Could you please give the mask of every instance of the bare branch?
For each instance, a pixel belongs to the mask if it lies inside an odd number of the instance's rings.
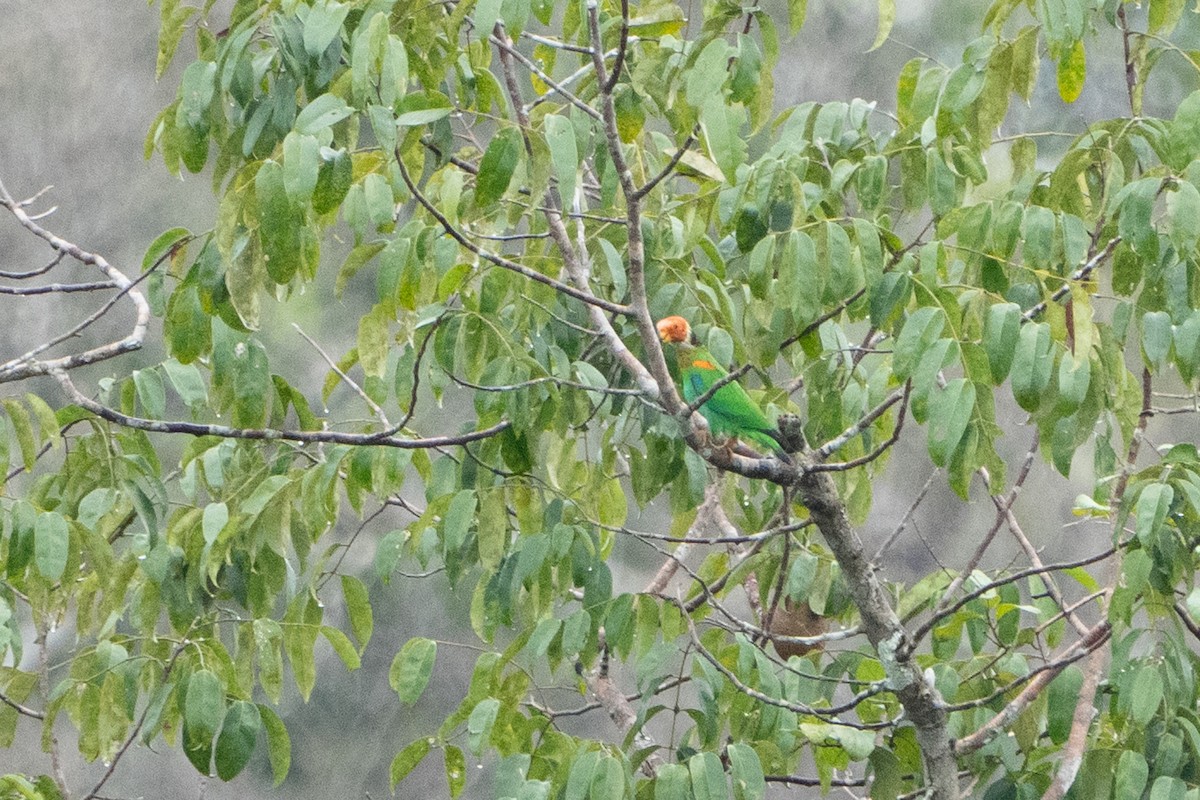
[[[561,84],[557,82],[515,47],[507,35],[500,37],[493,33],[489,38],[490,43],[498,47],[506,56],[518,61],[554,91],[559,94],[573,106],[596,120],[600,120],[600,113],[572,93]],[[521,104],[519,97],[513,97],[514,108],[518,110],[519,115],[524,116],[527,112]]]
[[[1084,671],[1084,678],[1074,712],[1071,730],[1061,752],[1062,756],[1052,781],[1044,795],[1045,800],[1062,800],[1074,782],[1082,763],[1094,710],[1095,696],[1110,655],[1109,648],[1099,648],[1092,654]],[[1115,528],[1120,518],[1118,511],[1122,504],[1129,478],[1135,467],[1147,426],[1152,415],[1153,383],[1150,371],[1147,366],[1142,372],[1142,407],[1137,424],[1130,440],[1125,460],[1113,488],[1110,499],[1110,506],[1113,510],[1114,539],[1119,532]],[[1111,565],[1106,583],[1109,594],[1102,602],[1102,610],[1106,613],[1109,598],[1120,573],[1120,559]]]
[[[50,698],[53,689],[50,679],[50,669],[48,647],[49,629],[41,615],[35,614],[34,623],[36,632],[38,683],[43,698]],[[50,758],[54,782],[64,800],[70,800],[71,796],[62,765],[58,739],[52,727],[48,730],[48,740],[45,745]]]
[[[511,422],[503,421],[487,428],[458,435],[422,438],[405,438],[377,433],[350,434],[333,431],[304,431],[268,428],[255,429],[177,421],[161,421],[126,415],[93,400],[80,392],[66,372],[58,370],[51,373],[74,403],[97,416],[122,426],[150,432],[220,437],[229,439],[290,441],[310,444],[328,443],[366,446],[379,446],[406,449],[425,449],[463,445],[488,438],[502,432],[511,426]]]
[[[563,218],[562,208],[569,199],[558,197],[556,190],[548,193],[543,211],[551,236],[564,260],[564,266],[571,281],[578,290],[591,296],[590,277],[590,262],[581,221],[577,223],[579,240],[577,246],[573,244]],[[601,337],[610,352],[634,378],[642,394],[651,399],[658,397],[659,387],[648,370],[627,347],[608,318],[597,305],[589,305],[588,310],[592,325],[601,332]],[[507,47],[500,50],[499,55],[507,90],[516,113],[527,152],[532,154],[532,146],[528,137],[528,117],[522,108],[519,88],[510,57],[515,50],[505,36]]]
[[[887,676],[887,685],[895,694],[913,725],[924,761],[928,797],[932,800],[957,800],[959,793],[957,766],[950,740],[947,717],[941,695],[913,657],[913,642],[901,621],[865,552],[863,544],[851,523],[832,477],[828,473],[803,471],[796,484],[799,500],[806,506],[841,567],[852,598],[860,613],[862,629],[877,654]]]
[[[878,566],[883,556],[904,530],[919,506],[926,496],[939,471],[935,469],[930,474],[925,483],[901,518],[895,529],[880,546],[872,559],[872,563]]]
[[[102,315],[120,298],[127,297],[135,308],[135,319],[131,329],[125,337],[90,349],[49,360],[40,360],[35,357],[50,345],[45,345],[0,366],[0,382],[19,380],[36,375],[45,375],[57,370],[66,370],[112,358],[141,347],[147,331],[150,315],[149,305],[142,293],[135,288],[135,283],[103,258],[57,236],[45,229],[24,210],[34,198],[18,203],[0,181],[0,205],[9,210],[21,226],[45,242],[59,254],[65,254],[85,265],[97,268],[109,280],[92,284],[96,288],[118,288],[118,295],[82,325],[75,328],[76,332]],[[59,263],[57,257],[51,265]],[[55,344],[65,339],[55,339]]]
[[[0,692],[0,702],[8,706],[20,714],[38,720],[42,720],[46,717],[43,713],[23,705],[13,700],[2,692]]]
[[[645,279],[645,253],[641,227],[642,211],[638,195],[620,137],[612,91],[601,90],[599,98],[604,127],[605,143],[626,202],[627,260],[627,277],[630,295],[629,312],[635,322],[647,362],[646,367],[657,388],[657,397],[667,413],[680,419],[685,427],[685,436],[690,446],[697,447],[701,441],[690,422],[690,415],[683,415],[684,404],[670,376],[665,357],[649,310]],[[598,85],[607,87],[609,80],[602,53],[598,6],[596,0],[586,0],[586,11],[589,34],[592,44],[593,67]]]
[[[611,72],[603,87],[603,94],[611,94],[619,80],[624,63],[629,40],[629,7],[628,0],[621,0],[621,25],[618,48]]]
[[[968,593],[948,607],[937,609],[932,617],[919,627],[912,635],[913,643],[918,642],[947,616],[957,611],[972,601],[1000,587],[1034,575],[1040,575],[1085,566],[1105,560],[1119,552],[1122,546],[1109,548],[1099,553],[1069,562],[1054,563],[1037,567],[1032,567],[1012,573],[1005,577],[993,580]]]
[[[0,295],[13,296],[34,296],[46,294],[63,294],[89,292],[118,288],[116,283],[112,281],[89,282],[68,284],[54,283],[30,287],[13,287],[0,285]]]

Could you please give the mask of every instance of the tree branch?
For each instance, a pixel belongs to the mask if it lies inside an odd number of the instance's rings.
[[[74,403],[97,416],[122,426],[150,432],[204,436],[213,436],[230,439],[291,441],[309,444],[320,443],[390,447],[404,449],[424,449],[463,445],[488,438],[502,432],[511,426],[511,422],[503,421],[487,428],[458,435],[411,439],[377,433],[352,434],[333,431],[303,431],[267,428],[258,429],[175,421],[161,421],[126,415],[93,400],[82,394],[65,371],[55,370],[51,374],[60,384]]]
[[[896,695],[914,726],[926,768],[925,772],[929,800],[957,800],[959,793],[957,766],[949,734],[948,721],[941,696],[912,657],[912,642],[881,584],[871,563],[866,557],[863,543],[851,524],[832,477],[826,473],[803,471],[797,483],[799,498],[807,508],[838,561],[862,621],[861,627],[877,654],[886,673],[888,686]]]
[[[1066,666],[1103,646],[1110,639],[1111,625],[1105,620],[1086,632],[1085,636],[1071,645],[1063,655],[1055,659],[1053,666],[1042,670],[1025,687],[1022,691],[976,731],[954,743],[954,754],[961,756],[974,752],[985,745],[994,736],[1013,722],[1016,718],[1049,684]]]
[[[44,241],[60,255],[65,253],[80,263],[100,270],[108,280],[91,285],[97,288],[117,288],[118,292],[106,305],[74,329],[69,335],[73,335],[102,316],[121,298],[127,297],[135,308],[135,320],[129,333],[123,338],[79,352],[53,359],[41,360],[35,356],[67,337],[60,337],[0,366],[0,382],[15,381],[38,375],[46,375],[56,370],[66,370],[109,359],[141,347],[144,341],[150,317],[149,305],[142,293],[135,288],[136,283],[110,264],[103,258],[59,237],[42,227],[24,208],[34,200],[15,201],[4,185],[0,181],[0,205],[7,209],[26,230]],[[60,259],[56,257],[50,267],[56,265]]]
[[[550,287],[561,293],[591,306],[595,306],[611,313],[622,315],[630,313],[630,309],[620,304],[610,302],[597,297],[589,292],[581,290],[496,253],[484,249],[472,241],[449,220],[417,187],[407,169],[402,158],[397,158],[398,170],[405,184],[414,198],[441,226],[446,233],[468,251],[493,264]]]

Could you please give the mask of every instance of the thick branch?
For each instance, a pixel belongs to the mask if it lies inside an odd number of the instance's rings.
[[[607,149],[614,166],[626,204],[627,258],[627,274],[630,297],[629,311],[636,325],[646,357],[648,371],[657,385],[659,401],[670,415],[679,416],[685,406],[670,376],[665,357],[649,310],[645,280],[645,253],[641,227],[641,202],[619,135],[614,100],[604,59],[600,32],[597,0],[587,0],[586,6],[594,69],[598,86],[604,87],[599,96]],[[694,448],[701,441],[686,415],[683,419],[685,423],[685,436]]]
[[[911,641],[865,553],[863,543],[851,524],[832,477],[828,474],[805,471],[797,482],[798,496],[821,531],[839,563],[862,619],[862,629],[875,649],[886,672],[888,686],[896,695],[914,725],[925,763],[928,797],[932,800],[957,800],[959,793],[957,766],[947,726],[947,717],[940,694],[926,678],[912,656]]]

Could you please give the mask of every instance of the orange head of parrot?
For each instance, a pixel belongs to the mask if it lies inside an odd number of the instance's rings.
[[[691,330],[687,320],[680,316],[674,315],[663,318],[657,322],[656,327],[661,340],[665,343],[688,343],[691,338]]]

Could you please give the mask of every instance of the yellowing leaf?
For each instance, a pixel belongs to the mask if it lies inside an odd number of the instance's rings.
[[[1059,59],[1057,67],[1057,85],[1060,96],[1065,103],[1073,103],[1081,94],[1086,74],[1086,60],[1083,42],[1079,40]]]

